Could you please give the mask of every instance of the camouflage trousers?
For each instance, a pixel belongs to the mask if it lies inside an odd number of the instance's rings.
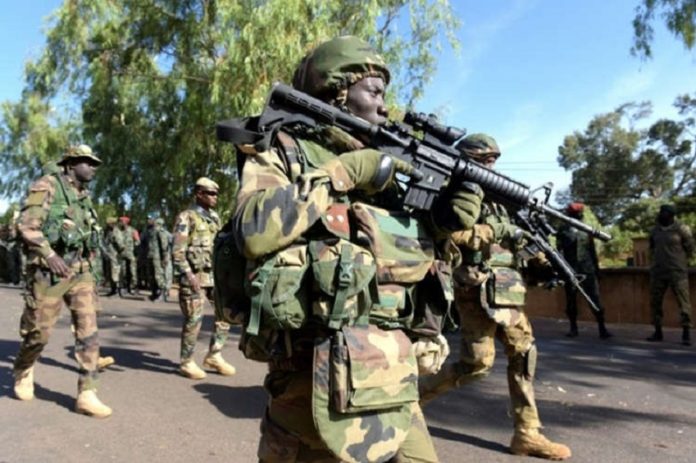
[[[515,428],[535,429],[541,427],[534,394],[533,380],[536,363],[536,349],[531,325],[525,314],[521,310],[508,326],[500,325],[490,318],[481,305],[478,288],[469,291],[459,288],[455,292],[455,301],[460,317],[461,350],[459,362],[447,362],[436,375],[419,378],[419,389],[422,401],[428,401],[452,389],[485,377],[489,374],[495,359],[495,338],[503,344],[508,361],[507,377]]]
[[[160,259],[148,258],[148,262],[150,277],[150,287],[154,290],[158,290],[160,291],[164,289],[166,284],[165,277],[165,270]]]
[[[120,259],[121,277],[120,279],[124,284],[128,284],[131,289],[136,289],[138,280],[137,277],[137,262],[134,256],[122,256]]]
[[[265,463],[288,463],[293,462],[310,463],[336,463],[341,462],[326,446],[321,439],[314,423],[312,412],[312,373],[311,367],[299,371],[273,370],[268,373],[265,379],[264,386],[269,396],[266,412],[261,424],[261,437],[258,450],[259,461]],[[420,406],[414,402],[412,413],[412,425],[397,455],[389,461],[395,463],[436,463],[438,459]]]
[[[22,339],[14,365],[14,371],[25,370],[33,366],[46,345],[64,302],[71,312],[75,338],[75,355],[79,369],[78,391],[96,389],[98,384],[98,368],[99,348],[97,324],[97,313],[99,309],[99,301],[93,276],[89,272],[79,273],[68,279],[61,279],[56,283],[52,283],[50,272],[35,268],[30,268],[27,275],[27,286],[25,294],[25,307],[20,322],[20,335]]]
[[[650,282],[650,299],[651,311],[654,325],[662,325],[663,317],[663,310],[662,308],[664,296],[668,288],[671,288],[676,298],[680,312],[681,318],[681,325],[684,327],[691,327],[691,310],[688,274],[678,273],[679,274],[655,275],[651,275]]]
[[[119,259],[117,255],[107,255],[107,260],[108,269],[109,283],[118,286],[120,279],[121,267]]]
[[[205,287],[200,290],[205,294],[194,293],[189,285],[181,284],[179,291],[179,300],[180,308],[184,317],[182,329],[181,340],[180,358],[182,363],[191,359],[193,355],[202,323],[203,317],[203,311],[205,303],[204,297],[207,299],[209,304],[213,306],[213,287]],[[230,324],[216,317],[208,351],[213,354],[221,351],[229,335]]]

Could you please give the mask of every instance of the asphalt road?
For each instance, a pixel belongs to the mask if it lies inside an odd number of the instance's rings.
[[[114,415],[104,421],[73,414],[77,378],[67,309],[63,313],[36,368],[36,400],[24,403],[13,398],[11,368],[18,346],[17,328],[22,307],[21,290],[0,285],[0,425],[0,462],[105,462],[253,462],[259,435],[258,429],[266,398],[261,386],[265,365],[244,360],[235,347],[238,332],[234,332],[224,354],[239,370],[233,378],[212,374],[197,383],[177,375],[178,341],[181,319],[177,303],[151,303],[143,299],[104,299],[99,321],[102,355],[113,355],[118,363],[102,374],[99,397],[114,409]],[[564,338],[565,322],[543,318],[534,321],[540,354],[536,392],[546,435],[570,445],[574,462],[696,462],[696,348],[678,345],[679,331],[666,329],[666,342],[656,346],[642,340],[651,330],[644,326],[609,326],[616,336],[607,342],[597,339],[594,325],[582,325],[579,339]],[[506,360],[499,352],[495,368],[487,379],[448,394],[427,406],[426,416],[442,462],[506,462],[526,460],[506,453],[511,433],[505,372]],[[201,361],[209,340],[212,318],[209,311],[199,341],[197,357]],[[456,356],[457,337],[449,337]]]

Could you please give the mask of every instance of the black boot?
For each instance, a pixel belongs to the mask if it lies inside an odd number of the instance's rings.
[[[606,328],[604,320],[603,313],[599,313],[597,317],[598,322],[599,334],[600,339],[607,339],[613,336]]]
[[[123,298],[123,295],[121,286],[120,285],[117,287],[117,291],[119,298]]]
[[[691,345],[690,336],[690,328],[688,327],[683,327],[682,340],[682,345],[686,346],[690,346]]]
[[[575,320],[571,320],[570,323],[570,331],[566,334],[566,338],[567,337],[573,338],[578,336],[578,330],[577,323]]]
[[[113,283],[112,282],[110,292],[106,294],[106,297],[110,297],[118,293],[117,285]]]
[[[663,341],[663,335],[661,325],[657,325],[656,324],[654,333],[646,339],[647,341],[652,342],[659,342]]]

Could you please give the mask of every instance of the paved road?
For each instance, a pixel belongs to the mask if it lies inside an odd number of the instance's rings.
[[[18,346],[17,328],[22,304],[20,289],[0,286],[0,403],[0,462],[189,462],[253,462],[258,438],[258,426],[266,398],[262,389],[263,365],[244,360],[236,349],[236,332],[225,354],[240,370],[233,378],[212,375],[196,383],[176,375],[180,318],[178,305],[135,299],[103,299],[104,308],[99,319],[103,355],[115,355],[118,365],[103,373],[99,396],[116,411],[108,420],[95,420],[71,412],[77,387],[68,312],[64,312],[36,369],[36,400],[26,403],[12,399],[11,365]],[[565,324],[554,319],[534,320],[540,353],[537,381],[537,398],[547,435],[571,445],[575,462],[643,462],[647,461],[696,462],[696,347],[686,348],[677,344],[679,332],[666,330],[667,341],[657,347],[641,341],[651,330],[637,326],[610,326],[617,336],[606,343],[596,338],[594,325],[582,325],[579,339],[564,338]],[[485,380],[442,397],[428,406],[425,412],[442,462],[509,462],[526,460],[506,454],[511,432],[505,375],[505,358],[499,355],[493,373]],[[208,315],[199,341],[198,358],[204,354],[213,319]],[[453,336],[450,343],[456,347],[457,339]]]

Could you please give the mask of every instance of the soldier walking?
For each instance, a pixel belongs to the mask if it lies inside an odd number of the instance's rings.
[[[190,379],[201,379],[206,377],[205,371],[200,368],[193,359],[194,350],[202,323],[204,305],[207,300],[210,305],[213,298],[212,252],[215,237],[221,226],[219,217],[214,209],[217,203],[219,186],[216,182],[202,176],[196,182],[194,188],[194,205],[179,214],[176,221],[173,237],[172,259],[174,268],[179,279],[179,303],[184,319],[182,328],[179,372]],[[214,370],[223,375],[232,375],[237,371],[221,356],[221,351],[228,336],[230,324],[216,317],[208,353],[203,362],[203,366]]]
[[[18,228],[27,250],[27,287],[24,310],[20,324],[21,345],[14,364],[14,393],[19,400],[30,400],[34,398],[34,365],[46,344],[64,302],[71,311],[75,329],[75,357],[78,363],[78,394],[75,408],[76,412],[100,418],[110,416],[113,411],[97,398],[99,347],[96,316],[99,304],[92,268],[92,261],[98,244],[95,230],[97,219],[87,188],[101,162],[87,145],[69,147],[58,163],[61,168],[60,172],[43,176],[33,183],[24,202]]]
[[[520,271],[522,265],[516,253],[524,238],[524,232],[512,223],[506,209],[498,203],[485,200],[475,229],[453,233],[453,239],[462,252],[462,264],[454,272],[455,302],[460,318],[461,349],[459,362],[447,363],[435,376],[420,378],[421,402],[427,402],[451,389],[485,377],[489,374],[495,359],[495,340],[502,342],[508,361],[507,375],[514,422],[514,433],[510,446],[512,454],[533,456],[561,461],[572,456],[568,446],[548,440],[539,430],[541,426],[534,394],[533,380],[536,367],[537,351],[531,325],[524,311],[526,284]],[[456,147],[465,154],[492,169],[501,153],[495,140],[486,134],[472,134],[463,139]]]
[[[666,289],[671,288],[677,300],[681,315],[682,337],[682,345],[690,345],[691,311],[688,272],[688,261],[694,254],[694,241],[690,228],[676,219],[677,213],[675,205],[661,205],[657,218],[657,222],[650,235],[650,247],[652,262],[650,270],[650,303],[655,331],[647,340],[653,342],[663,341],[662,323],[663,317],[662,305]]]
[[[446,310],[449,293],[449,255],[436,238],[472,225],[478,215],[482,194],[475,184],[442,196],[431,214],[411,214],[398,203],[400,189],[394,174],[414,174],[411,165],[365,146],[364,142],[335,126],[320,124],[316,128],[283,126],[267,151],[255,152],[252,146],[239,147],[246,155],[232,225],[235,242],[248,260],[247,291],[252,303],[240,346],[247,357],[269,363],[264,385],[270,396],[262,424],[258,456],[261,462],[321,461],[326,462],[399,461],[438,462],[417,398],[417,374],[436,371],[447,354],[447,341],[440,335],[438,314]],[[383,59],[367,43],[355,37],[339,37],[319,45],[302,60],[293,79],[293,87],[372,124],[386,124],[388,115],[383,95],[391,77]]]

